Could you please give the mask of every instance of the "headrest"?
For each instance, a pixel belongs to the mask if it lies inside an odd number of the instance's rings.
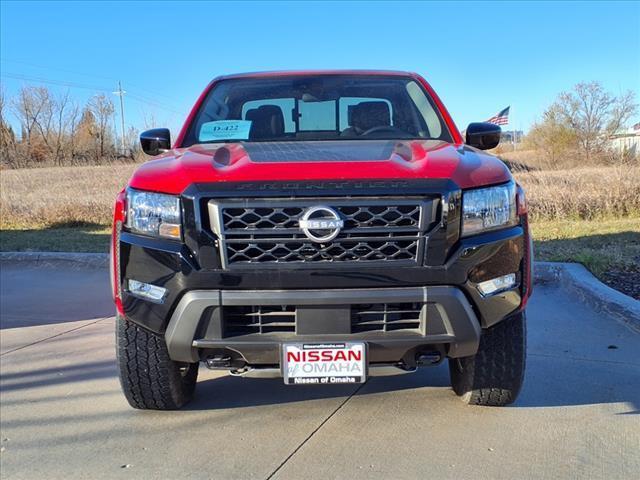
[[[379,101],[369,101],[360,103],[349,108],[349,119],[350,125],[358,131],[363,132],[375,127],[382,126],[391,126],[390,110],[387,103]]]
[[[260,140],[281,137],[284,132],[284,119],[281,108],[275,105],[263,105],[259,107],[248,111],[244,119],[252,121],[250,133],[250,139]]]

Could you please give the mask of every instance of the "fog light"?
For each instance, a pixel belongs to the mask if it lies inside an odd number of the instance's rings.
[[[129,293],[140,298],[151,301],[155,303],[163,303],[167,290],[168,289],[130,279],[128,281],[128,289]]]
[[[489,296],[495,294],[513,287],[516,283],[516,277],[515,273],[513,273],[479,283],[477,287],[479,291],[483,297]]]

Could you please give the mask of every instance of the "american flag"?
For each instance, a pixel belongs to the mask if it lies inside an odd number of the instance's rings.
[[[508,120],[510,105],[489,119],[485,122],[490,123],[498,125],[507,125],[509,122],[509,118]]]

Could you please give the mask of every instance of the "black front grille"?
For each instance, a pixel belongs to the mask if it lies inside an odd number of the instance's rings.
[[[352,333],[375,331],[380,331],[387,332],[401,330],[412,330],[419,331],[421,324],[421,313],[424,303],[379,303],[377,304],[356,304],[351,306],[351,325]]]
[[[324,198],[299,200],[267,199],[247,201],[209,201],[210,222],[213,230],[220,240],[221,254],[225,266],[261,264],[403,261],[416,264],[423,248],[425,227],[435,221],[433,217],[433,199],[415,198],[355,199]],[[308,238],[298,224],[308,208],[320,205],[329,207],[337,212],[344,225],[337,237],[325,243],[317,243]]]
[[[297,305],[256,305],[254,306],[226,306],[222,308],[223,329],[225,337],[230,337],[254,334],[265,334],[296,333]],[[355,304],[350,306],[350,321],[352,334],[367,332],[403,332],[420,333],[422,329],[422,323],[424,303],[418,302],[410,303],[387,303]],[[328,308],[327,315],[331,314]]]
[[[223,208],[222,212],[225,231],[241,230],[247,233],[258,230],[285,231],[289,229],[298,229],[298,222],[305,209],[300,207],[247,207],[235,208]],[[337,206],[333,208],[340,213],[345,223],[345,229],[379,227],[411,227],[418,228],[420,217],[420,204],[412,204],[402,205]]]
[[[417,240],[411,240],[405,241],[394,240],[390,241],[332,242],[322,245],[309,242],[252,242],[228,243],[227,247],[230,263],[253,263],[316,262],[347,261],[360,261],[411,260],[415,258],[417,251]]]
[[[229,337],[234,336],[252,334],[259,334],[295,332],[296,320],[296,307],[291,305],[265,306],[257,305],[259,306],[233,306],[223,307],[224,331],[224,335]]]

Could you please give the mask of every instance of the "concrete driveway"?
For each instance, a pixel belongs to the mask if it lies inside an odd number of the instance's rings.
[[[435,478],[468,479],[584,478],[601,479],[638,478],[640,461],[640,334],[587,308],[552,285],[538,286],[529,309],[529,354],[525,387],[515,406],[496,409],[465,406],[450,392],[446,364],[405,376],[370,379],[364,386],[287,387],[279,380],[254,380],[233,378],[201,369],[196,400],[184,410],[175,412],[149,412],[132,410],[121,395],[115,370],[113,324],[106,271],[41,268],[30,269],[4,264],[1,270],[1,475],[3,479],[147,478],[410,479]]]

